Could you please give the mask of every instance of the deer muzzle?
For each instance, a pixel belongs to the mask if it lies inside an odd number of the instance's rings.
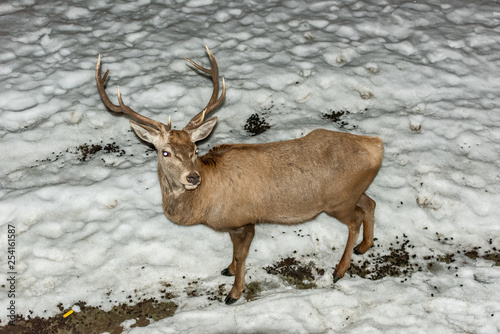
[[[196,172],[192,172],[186,175],[182,178],[182,182],[186,190],[193,190],[197,188],[197,187],[201,182],[201,178],[198,172],[194,171]]]

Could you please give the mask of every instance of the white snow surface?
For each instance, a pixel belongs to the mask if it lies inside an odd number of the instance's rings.
[[[228,293],[233,280],[218,273],[231,262],[232,246],[228,235],[203,226],[183,227],[172,223],[163,215],[155,154],[132,132],[127,118],[106,110],[97,92],[94,76],[98,53],[102,55],[103,69],[111,69],[107,92],[115,102],[118,82],[126,104],[146,116],[165,122],[169,115],[178,130],[208,102],[212,82],[189,67],[184,56],[208,67],[204,44],[215,54],[228,91],[224,105],[214,113],[220,119],[213,135],[199,145],[201,155],[217,144],[273,142],[300,137],[317,128],[380,136],[386,146],[383,166],[367,193],[377,202],[375,236],[381,247],[353,257],[354,262],[367,260],[370,252],[384,252],[390,243],[406,234],[417,262],[427,255],[439,256],[460,250],[500,248],[500,3],[496,1],[403,1],[395,0],[289,1],[101,1],[22,0],[0,4],[0,264],[2,324],[7,322],[7,225],[16,228],[16,310],[18,314],[48,317],[59,313],[58,302],[68,309],[79,301],[106,309],[131,299],[159,297],[166,284],[179,307],[173,317],[157,321],[144,328],[125,328],[126,333],[323,333],[498,333],[500,329],[500,269],[492,261],[455,256],[458,262],[423,270],[405,278],[389,276],[375,281],[348,275],[334,285],[331,276],[344,248],[348,229],[326,214],[299,226],[258,225],[248,260],[246,282],[260,281],[264,289],[256,301],[242,299],[232,306],[185,293],[190,282],[200,291],[216,291],[222,283]],[[325,270],[315,289],[298,290],[262,269],[287,256],[303,257]],[[242,127],[253,112],[263,116],[272,128],[253,138]],[[127,153],[101,151],[82,160],[79,145],[114,145]],[[345,125],[322,118],[323,114],[343,110]]]

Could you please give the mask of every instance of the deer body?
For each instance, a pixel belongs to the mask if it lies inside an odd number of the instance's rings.
[[[158,173],[162,194],[162,206],[167,217],[174,223],[185,226],[203,224],[215,230],[229,232],[233,245],[233,262],[221,272],[227,276],[235,276],[234,283],[225,303],[230,305],[239,299],[244,289],[245,263],[255,231],[255,225],[261,223],[296,224],[310,220],[322,212],[329,214],[348,226],[349,234],[344,253],[334,272],[334,282],[343,277],[349,266],[353,251],[364,254],[373,244],[375,202],[364,193],[375,177],[382,163],[383,145],[379,138],[354,135],[318,129],[299,139],[263,144],[236,144],[215,146],[205,156],[198,157],[195,143],[207,137],[215,126],[217,118],[204,119],[206,115],[221,104],[225,96],[224,80],[222,94],[218,99],[218,68],[214,57],[207,48],[211,63],[211,69],[205,69],[189,60],[197,69],[211,75],[214,85],[214,90],[207,106],[181,130],[171,130],[170,119],[167,125],[138,114],[123,103],[119,89],[118,94],[119,105],[112,104],[103,88],[108,72],[101,76],[100,57],[96,69],[96,79],[99,92],[106,106],[113,111],[126,113],[140,122],[130,121],[133,129],[140,138],[154,145],[158,152]],[[363,225],[363,241],[355,248],[361,225]]]
[[[249,224],[267,223],[294,224],[308,221],[324,211],[332,213],[357,203],[352,203],[353,191],[360,197],[376,175],[380,166],[382,149],[381,141],[375,137],[366,137],[324,130],[315,130],[303,138],[266,144],[244,144],[224,145],[214,148],[204,156],[198,158],[197,168],[203,182],[193,191],[180,189],[169,191],[166,173],[159,167],[159,177],[162,190],[164,211],[169,220],[180,225],[204,224],[217,231],[225,231]],[[368,157],[372,165],[365,165]]]

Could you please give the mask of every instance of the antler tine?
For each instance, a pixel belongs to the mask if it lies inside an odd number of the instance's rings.
[[[210,69],[204,68],[187,58],[185,59],[188,61],[196,68],[201,71],[210,75],[212,79],[213,83],[213,92],[211,97],[206,107],[202,111],[192,118],[185,128],[194,128],[202,124],[206,115],[218,107],[223,101],[225,97],[226,89],[225,85],[225,81],[226,80],[222,79],[222,91],[221,96],[217,99],[219,91],[219,83],[218,66],[216,60],[214,56],[209,49],[207,45],[205,45],[208,55],[210,59],[211,67]]]
[[[153,120],[139,114],[123,103],[120,91],[119,86],[117,86],[117,93],[118,97],[119,105],[116,105],[111,102],[105,90],[104,85],[109,73],[109,68],[105,73],[103,77],[101,77],[101,56],[99,53],[98,61],[96,67],[96,79],[98,91],[105,105],[111,110],[115,112],[121,112],[126,114],[147,125],[153,126],[159,130],[164,131],[169,131],[171,127],[170,124],[166,125],[158,121]]]

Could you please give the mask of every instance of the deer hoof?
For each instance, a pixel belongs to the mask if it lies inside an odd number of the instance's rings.
[[[360,243],[353,249],[354,254],[359,255],[366,253],[369,249],[373,247],[373,245],[368,247],[362,247],[362,243]]]
[[[227,276],[234,276],[234,275],[230,273],[228,268],[226,268],[222,270],[221,273],[222,275]]]
[[[343,276],[337,276],[337,272],[335,271],[333,275],[333,282],[334,284],[338,282]]]
[[[364,253],[360,250],[359,245],[355,247],[353,251],[355,253],[353,254],[360,255]]]
[[[230,296],[229,294],[225,299],[225,304],[228,305],[234,304],[234,303],[238,300],[231,297]]]

